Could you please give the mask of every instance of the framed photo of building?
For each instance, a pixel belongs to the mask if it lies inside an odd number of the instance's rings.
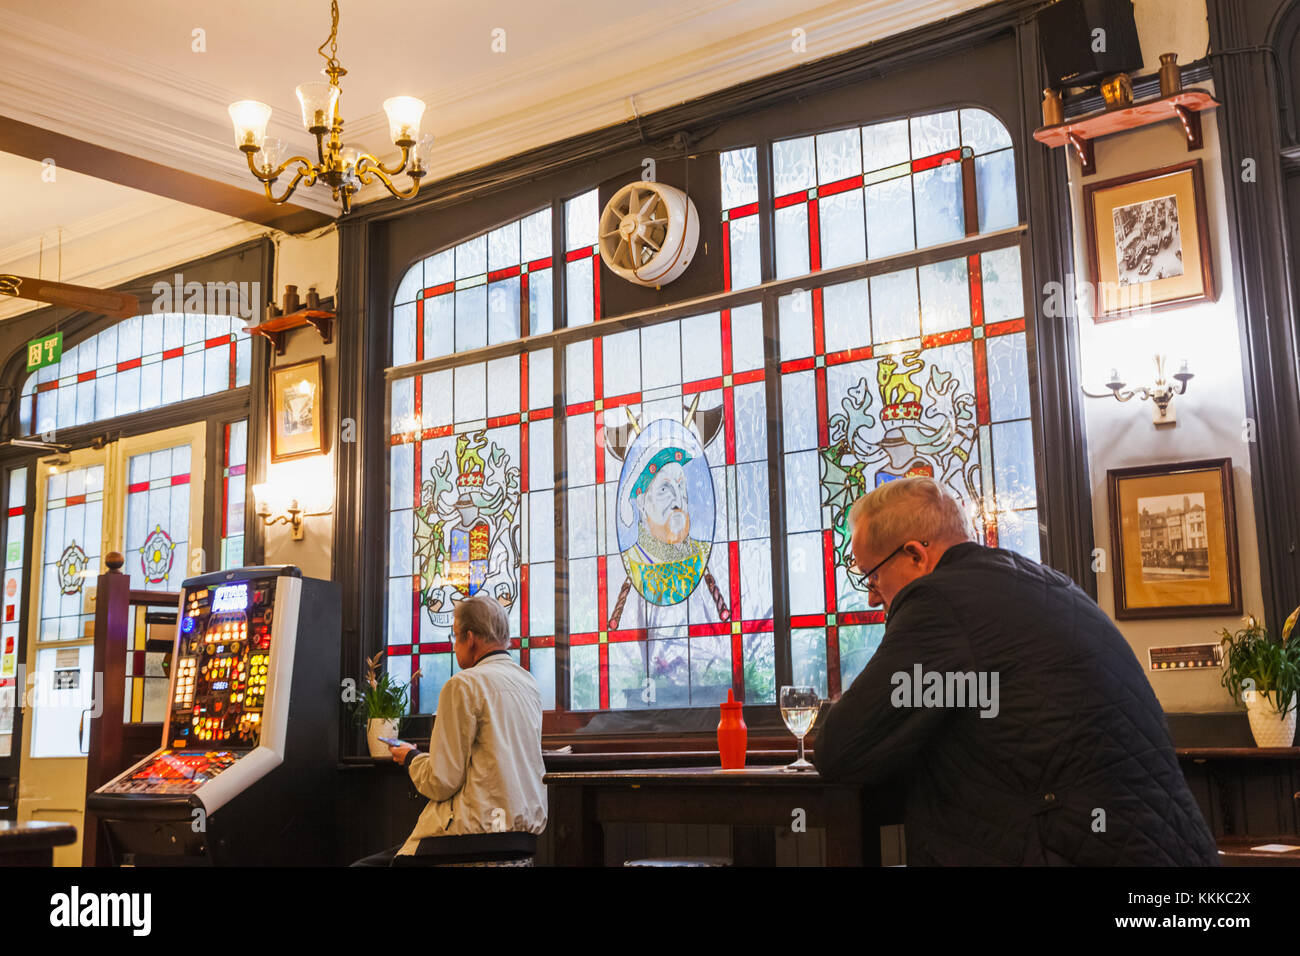
[[[276,462],[325,452],[324,422],[325,400],[323,385],[323,358],[318,358],[288,366],[274,367],[271,371],[271,461]]]
[[[1111,470],[1107,472],[1116,619],[1241,615],[1242,606],[1231,458]]]
[[[1094,321],[1107,321],[1128,313],[1160,306],[1215,299],[1215,293],[1202,164],[1198,159],[1167,167],[1129,175],[1085,186],[1083,192]]]

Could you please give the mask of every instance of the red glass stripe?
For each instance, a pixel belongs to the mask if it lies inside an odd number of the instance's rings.
[[[555,636],[550,636],[540,637],[530,636],[530,647],[534,648],[545,647],[555,647]]]
[[[960,162],[961,154],[960,147],[950,150],[914,160],[912,164],[912,172],[915,173],[934,168],[947,162]]]
[[[242,464],[238,465],[230,466],[228,470],[230,476],[244,475],[246,472],[247,466]]]
[[[135,358],[120,362],[116,364],[116,371],[121,372],[140,367],[141,365],[141,358]]]
[[[453,651],[453,643],[449,640],[447,641],[418,644],[418,651],[421,653],[449,653]]]
[[[552,262],[552,257],[545,258],[536,260],[527,264],[530,272],[538,271],[551,268]]]
[[[567,252],[565,258],[567,262],[573,262],[585,258],[593,257],[592,247],[588,246],[584,246]]]
[[[859,174],[833,183],[817,186],[818,198],[834,195],[863,187],[863,176]]]
[[[828,366],[838,365],[873,358],[873,346],[865,346],[840,351],[827,354],[825,358]]]
[[[84,504],[86,500],[86,494],[80,494],[82,495],[68,496],[63,503],[68,507],[80,504]]]
[[[647,632],[645,628],[634,628],[632,629],[620,629],[616,631],[608,632],[607,637],[608,641],[612,643],[623,643],[646,639]]]
[[[734,397],[734,387],[728,387],[723,389],[725,460],[727,464],[732,465],[736,463],[736,443]]]
[[[837,614],[837,622],[842,625],[859,625],[884,623],[886,617],[885,612],[881,611],[851,611]]]
[[[828,695],[833,699],[838,697],[841,692],[841,668],[838,637],[838,626],[832,625],[827,628],[826,637]]]
[[[739,385],[762,381],[766,370],[760,368],[741,372],[737,372],[733,374],[733,385]],[[808,359],[810,365],[812,360]]]
[[[149,486],[149,481],[144,481],[142,482],[133,483],[128,485],[128,493],[131,494],[139,493],[148,490]]]
[[[223,425],[222,440],[223,455],[222,464],[224,475],[221,484],[221,491],[224,505],[221,509],[221,537],[226,539],[228,532],[228,518],[230,507],[229,479],[233,472],[229,465],[230,457],[230,437],[232,429],[232,425],[228,423]]]
[[[175,486],[182,485],[190,483],[191,479],[191,475],[187,474],[173,476],[170,480],[170,485]]]
[[[722,223],[721,247],[723,259],[723,273],[724,291],[731,291],[732,287],[731,271],[730,237],[730,222],[725,219]]]
[[[700,392],[715,390],[723,387],[723,378],[720,376],[689,383],[683,383],[682,388],[683,394],[692,394]]]
[[[553,408],[549,407],[531,410],[529,413],[530,420],[547,419],[551,418],[553,415]]]
[[[24,514],[24,506],[15,506],[8,509],[8,516],[13,517]]]
[[[774,622],[770,619],[764,620],[747,620],[742,622],[741,629],[743,633],[751,633],[770,632],[774,630]]]
[[[733,634],[731,640],[732,674],[732,688],[735,699],[743,702],[745,698],[744,692],[743,639],[741,634]]]
[[[773,207],[779,209],[805,202],[809,199],[807,190],[800,190],[800,191],[775,198]]]
[[[91,371],[79,373],[77,377],[77,382],[80,383],[94,380],[96,377],[96,371]]]
[[[183,347],[179,347],[168,350],[165,350],[162,354],[163,359],[165,360],[182,356],[184,353]]]
[[[390,657],[399,656],[411,656],[417,652],[416,646],[407,644],[409,645],[389,645],[386,649],[386,656]]]
[[[813,346],[815,355],[824,355],[825,350],[824,337],[824,320],[823,291],[821,287],[812,291]],[[819,260],[815,268],[820,269]]]
[[[984,312],[982,294],[982,274],[980,264],[980,258],[978,254],[973,254],[968,257],[968,279],[970,291],[970,307],[973,326],[982,326],[984,321]]]
[[[793,372],[801,371],[813,368],[815,364],[814,357],[808,357],[789,361],[781,363],[780,370],[783,374]]]
[[[510,413],[512,414],[501,416],[491,417],[486,420],[486,424],[488,428],[495,428],[512,426],[520,423],[521,417],[519,413]]]
[[[593,319],[598,322],[602,317],[600,288],[601,272],[599,257],[593,253]]]
[[[431,287],[424,289],[424,297],[429,298],[455,291],[455,281],[450,281]]]
[[[740,592],[740,574],[739,543],[731,540],[728,545],[729,579],[729,593],[731,616],[733,620],[740,616],[741,597]]]
[[[823,533],[824,588],[825,598],[825,606],[828,612],[834,609],[836,605],[834,563],[834,551],[833,532],[827,528]],[[823,446],[828,443],[823,439]],[[824,422],[825,417],[823,412],[822,418]]]
[[[609,684],[608,644],[599,644],[598,648],[599,670],[599,686],[600,690],[599,705],[602,710],[609,708],[610,691]]]
[[[971,328],[963,328],[937,333],[922,336],[922,347],[927,349],[950,344],[971,341],[973,337],[973,332]]]
[[[991,419],[986,350],[986,342],[982,339],[976,339],[973,344],[977,409],[977,422],[982,425],[990,423]]]
[[[605,555],[597,555],[597,583],[598,619],[604,627],[608,627],[607,606],[607,560]],[[598,452],[598,461],[600,456]]]
[[[521,272],[520,266],[516,265],[510,267],[487,272],[487,282],[492,282],[519,276]]]
[[[819,445],[824,448],[829,446],[829,433],[827,403],[826,369],[822,367],[815,370],[815,381],[817,408]]]
[[[720,327],[722,362],[722,371],[724,375],[730,374],[733,370],[732,336],[731,329],[731,309],[723,309],[720,313]],[[724,237],[724,251],[726,249]]]
[[[709,622],[695,625],[691,632],[695,636],[721,636],[731,634],[731,627],[730,622]]]
[[[792,615],[790,619],[790,628],[821,628],[826,626],[826,618],[824,614],[814,614],[812,615]]]
[[[758,201],[736,207],[727,211],[729,220],[733,220],[757,214],[759,206]],[[803,194],[793,194],[801,198]]]
[[[1025,320],[1021,318],[1017,319],[1007,320],[986,326],[986,336],[998,336],[1025,331]]]
[[[233,340],[233,336],[229,333],[211,338],[205,340],[204,348],[209,349],[230,344]]]
[[[598,632],[585,632],[587,633],[573,634],[568,637],[568,643],[573,646],[579,646],[595,644],[599,642],[599,636]]]
[[[603,405],[606,410],[624,405],[637,403],[641,401],[641,392],[634,392],[602,399]]]
[[[821,270],[820,253],[819,208],[818,201],[814,199],[808,202],[808,223],[810,268],[810,272],[816,272]]]
[[[585,401],[580,403],[576,403],[566,407],[566,413],[571,416],[582,414],[593,411],[595,407],[594,401]]]
[[[521,635],[525,637],[529,636],[529,572],[530,564],[522,563],[520,569],[520,590],[519,594],[520,604],[520,621]],[[528,455],[524,454],[522,458],[526,465]]]

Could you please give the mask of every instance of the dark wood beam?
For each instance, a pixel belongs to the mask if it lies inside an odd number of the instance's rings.
[[[290,203],[275,205],[259,194],[25,123],[0,115],[0,150],[40,162],[48,157],[56,157],[60,167],[247,221],[258,223],[290,233],[300,233],[328,224],[332,218],[320,212]]]

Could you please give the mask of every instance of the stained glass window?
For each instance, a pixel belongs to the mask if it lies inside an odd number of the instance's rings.
[[[960,109],[775,142],[772,151],[774,186],[774,228],[777,278],[788,278],[865,260],[882,258],[1016,225],[1019,221],[1013,153],[1009,134],[997,119],[982,109]]]
[[[860,672],[883,635],[884,617],[848,572],[847,506],[868,489],[903,475],[932,475],[960,499],[980,540],[1037,556],[1039,537],[1020,250],[1016,236],[960,243],[1020,224],[1011,137],[993,114],[972,107],[778,141],[771,146],[772,193],[760,188],[758,147],[744,146],[719,153],[724,291],[756,290],[730,300],[731,308],[565,342],[562,350],[564,393],[551,420],[551,350],[485,364],[478,361],[394,380],[391,392],[391,508],[388,625],[389,668],[400,678],[422,668],[414,710],[428,711],[453,669],[448,632],[454,594],[498,587],[512,614],[513,651],[536,675],[549,708],[555,706],[555,640],[568,641],[567,707],[574,711],[715,706],[731,688],[748,704],[774,703],[777,659],[789,653],[793,679],[835,696]],[[493,281],[492,236],[513,252],[515,235],[510,225],[424,260],[404,279],[393,310],[395,367],[550,329],[549,271],[544,327],[526,321],[498,323],[500,338],[459,300],[429,303]],[[565,277],[562,327],[589,326],[601,319],[597,190],[557,203]],[[759,223],[771,225],[777,280],[900,255],[898,263],[854,281],[823,279],[774,302],[777,338],[765,337]],[[549,212],[535,213],[537,245],[519,253],[521,287],[500,314],[531,298],[521,284],[551,265]],[[481,459],[500,462],[506,495],[500,516],[461,487]],[[773,534],[784,538],[789,614],[774,621]],[[777,461],[769,456],[767,386],[778,374],[780,399]],[[517,580],[494,554],[506,527],[515,528]],[[905,255],[949,243],[958,247],[937,263]],[[785,485],[785,513],[769,513],[776,480]],[[556,495],[568,519],[556,539]]]
[[[456,669],[451,630],[455,602],[483,591],[507,608],[516,660],[536,675],[546,708],[554,708],[555,626],[555,581],[552,351],[547,349],[395,380],[391,386],[390,487],[387,654],[389,672],[405,682],[418,666],[421,674],[412,691],[411,712],[432,712],[443,684]]]
[[[4,573],[3,619],[0,623],[0,757],[8,756],[12,753],[14,721],[17,703],[17,662],[23,615],[23,552],[26,527],[26,489],[28,472],[26,467],[12,470],[8,478]]]
[[[104,468],[101,464],[58,471],[46,480],[46,509],[44,518],[39,641],[74,640],[90,636],[94,613],[86,602],[86,581],[97,577],[101,564]]]
[[[175,447],[129,456],[127,463],[128,480],[126,500],[125,565],[133,590],[177,591],[186,574],[189,552],[191,481],[191,446],[186,442]]]
[[[1014,246],[785,296],[779,303],[792,655],[795,680],[815,682],[823,695],[847,687],[882,637],[884,615],[868,607],[865,585],[846,570],[851,560],[847,515],[850,504],[866,491],[899,477],[922,475],[937,479],[965,506],[978,539],[1038,558],[1038,523],[1019,249]]]
[[[244,542],[246,498],[247,436],[247,419],[223,425],[222,513],[221,536],[221,569],[243,566],[245,558]]]
[[[410,267],[399,285],[394,304],[393,363],[394,367],[552,330],[552,257],[551,210],[547,208],[426,258]]]
[[[762,360],[746,345],[761,333],[761,308],[755,305],[614,334],[568,346],[566,403],[570,705],[573,710],[716,705],[731,687],[750,702],[773,701],[774,665],[765,392]]]
[[[64,351],[59,363],[34,372],[25,382],[19,407],[20,424],[24,434],[44,433],[128,414],[133,414],[247,385],[249,381],[251,345],[239,318],[169,313],[141,315],[122,321]]]

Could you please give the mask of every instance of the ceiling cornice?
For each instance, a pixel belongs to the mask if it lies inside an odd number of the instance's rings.
[[[745,15],[738,0],[706,0],[604,24],[591,33],[575,29],[572,43],[527,56],[490,75],[472,75],[426,96],[428,124],[438,138],[432,159],[438,179],[574,135],[609,126],[743,82],[854,48],[980,6],[971,0],[838,0],[652,63],[641,62],[608,76],[592,71],[602,49],[616,49],[629,35],[652,36],[691,30],[710,18],[731,16],[739,26]],[[87,37],[0,9],[0,101],[12,118],[252,192],[259,192],[233,144],[225,107],[232,101],[252,94],[275,109],[270,131],[302,153],[310,143],[297,124],[297,105],[284,96],[292,90],[263,90],[250,81],[232,90],[160,68]],[[386,138],[386,119],[379,112],[347,119],[351,135],[372,146]],[[326,190],[311,188],[294,193],[297,204],[331,215],[338,211]],[[792,30],[803,29],[807,52],[797,53],[791,49]],[[361,202],[386,195],[377,185],[360,196]]]

